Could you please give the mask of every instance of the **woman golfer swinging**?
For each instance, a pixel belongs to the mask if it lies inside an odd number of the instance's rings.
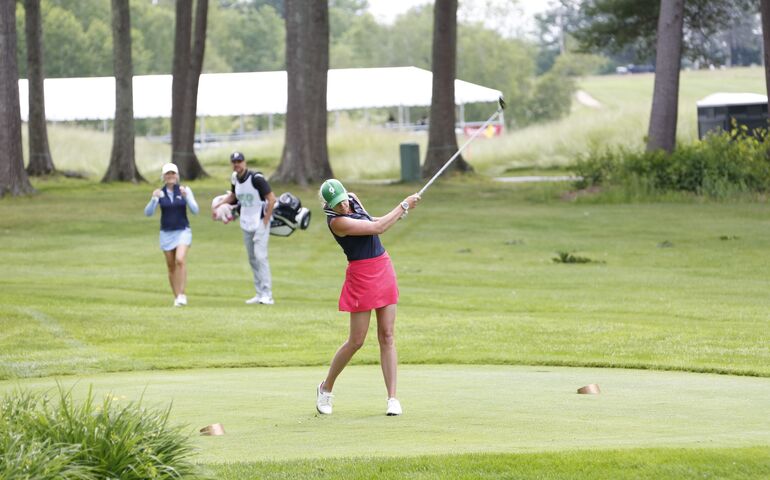
[[[376,312],[381,365],[388,396],[386,414],[390,416],[402,414],[402,408],[396,397],[397,369],[397,356],[394,339],[394,330],[398,293],[395,272],[388,254],[383,247],[378,236],[386,231],[416,206],[420,199],[419,195],[411,195],[383,217],[373,217],[369,215],[356,195],[348,192],[338,180],[330,179],[323,183],[319,192],[323,202],[329,228],[334,238],[342,248],[349,262],[339,301],[339,310],[350,312],[350,327],[348,339],[337,351],[333,358],[326,379],[317,386],[317,411],[322,414],[332,414],[333,389],[335,381],[357,350],[361,349],[367,334],[372,309]]]

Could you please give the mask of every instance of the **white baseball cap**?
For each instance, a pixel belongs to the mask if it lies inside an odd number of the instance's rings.
[[[172,163],[167,163],[163,165],[162,170],[162,175],[165,175],[166,173],[173,172],[177,174],[178,176],[178,169],[176,165]]]

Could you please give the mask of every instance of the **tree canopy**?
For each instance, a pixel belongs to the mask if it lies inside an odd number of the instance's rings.
[[[521,127],[538,118],[543,109],[532,95],[549,85],[560,89],[560,95],[551,98],[568,99],[560,109],[546,109],[549,115],[569,109],[570,82],[559,83],[547,78],[535,78],[542,72],[536,69],[537,46],[533,40],[507,37],[481,23],[459,20],[458,25],[457,78],[495,88],[504,92],[512,107],[505,119]],[[397,17],[393,24],[381,24],[368,12],[366,0],[329,0],[330,42],[330,68],[413,66],[431,69],[431,50],[433,6],[428,4],[414,8]],[[284,2],[280,0],[220,0],[211,2],[203,72],[275,71],[286,69],[285,45]],[[41,0],[46,78],[112,76],[112,44],[109,3],[101,0]],[[174,39],[174,2],[170,0],[146,1],[131,1],[131,30],[133,69],[135,75],[171,73]],[[466,109],[466,119],[488,118],[490,106],[471,106]],[[25,39],[20,35],[18,49],[20,76],[27,77]],[[17,24],[23,32],[24,12],[20,5],[17,9]],[[70,48],[55,48],[66,43]]]
[[[577,24],[572,32],[584,50],[595,51],[622,52],[627,46],[632,46],[638,59],[654,55],[658,20],[660,11],[660,0],[585,0],[580,3]],[[686,0],[684,7],[684,34],[683,55],[692,60],[712,58],[708,47],[713,47],[713,39],[746,17],[746,12],[758,12],[758,0]]]

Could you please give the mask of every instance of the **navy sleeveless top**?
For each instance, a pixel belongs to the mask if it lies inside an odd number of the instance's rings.
[[[336,235],[331,228],[331,222],[334,218],[341,217],[347,217],[355,219],[373,221],[372,218],[351,195],[348,199],[353,214],[340,214],[325,206],[324,210],[327,216],[327,225],[333,236],[346,255],[348,261],[361,260],[378,257],[385,252],[378,235],[348,236],[341,237]]]
[[[169,194],[165,185],[162,189],[163,194],[159,200],[159,205],[161,209],[160,229],[165,231],[183,230],[190,226],[187,216],[187,203],[180,190],[179,185],[174,185],[173,190],[173,194]]]

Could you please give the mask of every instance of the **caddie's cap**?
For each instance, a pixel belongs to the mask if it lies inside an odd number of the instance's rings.
[[[230,161],[233,162],[237,162],[244,161],[245,159],[244,155],[240,152],[236,151],[230,155]]]
[[[348,199],[347,192],[341,182],[335,179],[328,179],[322,185],[320,191],[322,197],[329,207],[329,208],[333,208],[341,202]]]
[[[178,169],[176,165],[172,163],[167,163],[163,165],[162,170],[162,175],[164,175],[167,173],[172,172],[178,175]]]

